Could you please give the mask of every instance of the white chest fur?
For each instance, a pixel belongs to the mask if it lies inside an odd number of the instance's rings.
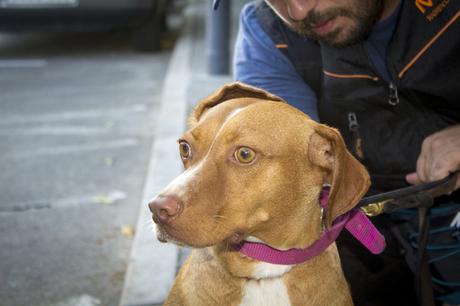
[[[287,289],[282,278],[283,274],[289,271],[293,267],[289,266],[274,265],[265,263],[260,263],[256,265],[253,274],[254,280],[248,281],[245,286],[243,298],[240,306],[291,306]]]

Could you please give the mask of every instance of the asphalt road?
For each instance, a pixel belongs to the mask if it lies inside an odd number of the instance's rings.
[[[169,51],[152,54],[134,53],[125,34],[0,35],[0,306],[41,305],[117,305],[121,291],[142,192],[154,130],[155,115],[159,105],[163,80],[170,56]]]

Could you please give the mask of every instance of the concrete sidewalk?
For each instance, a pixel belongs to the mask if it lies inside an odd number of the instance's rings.
[[[186,119],[192,108],[199,100],[207,96],[224,84],[232,80],[231,75],[219,76],[211,76],[207,73],[205,35],[205,25],[206,15],[210,5],[210,1],[201,1],[189,4],[184,11],[184,22],[181,35],[176,44],[166,76],[163,90],[161,110],[156,123],[156,133],[151,150],[151,158],[147,176],[145,181],[144,190],[136,231],[120,304],[122,306],[161,305],[169,291],[178,269],[189,251],[170,244],[161,244],[157,241],[152,229],[151,215],[146,204],[175,177],[182,171],[176,140],[186,128]],[[232,1],[231,35],[231,46],[233,46],[238,24],[238,14],[245,1]]]

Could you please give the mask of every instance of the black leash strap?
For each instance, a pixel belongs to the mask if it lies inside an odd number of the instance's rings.
[[[433,205],[433,199],[427,196],[421,203],[421,207],[418,208],[419,228],[419,236],[416,266],[414,283],[419,305],[424,306],[434,306],[435,302],[434,297],[431,279],[431,272],[429,262],[429,258],[426,249],[428,242],[428,236],[430,221],[428,215],[430,207]]]
[[[454,189],[460,171],[456,171],[445,178],[441,180],[424,184],[407,187],[363,198],[358,204],[367,216],[376,216],[382,213],[390,213],[397,209],[418,208],[419,228],[419,236],[416,267],[415,272],[415,287],[419,305],[424,306],[434,306],[435,303],[431,279],[431,273],[428,255],[426,249],[428,242],[428,235],[430,223],[428,213],[436,197],[449,193]]]
[[[371,217],[376,216],[382,213],[390,213],[396,209],[418,208],[421,202],[423,202],[425,197],[429,197],[432,199],[452,191],[456,183],[459,171],[455,171],[445,178],[437,181],[407,187],[394,190],[363,198],[358,204],[364,212],[367,215]]]

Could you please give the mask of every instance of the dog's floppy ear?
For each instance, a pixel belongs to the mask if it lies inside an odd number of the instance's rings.
[[[321,124],[315,125],[315,132],[310,138],[308,155],[312,163],[320,167],[325,172],[324,182],[331,184],[328,206],[326,212],[325,224],[329,228],[336,217],[340,216],[353,208],[359,201],[369,188],[370,182],[369,175],[364,166],[360,163],[349,153],[341,136],[337,130]]]
[[[193,126],[197,124],[203,114],[209,109],[216,105],[228,100],[245,97],[252,98],[256,98],[274,101],[286,102],[280,98],[261,89],[245,84],[238,82],[233,82],[225,85],[212,94],[206,98],[200,101],[198,105],[194,109],[189,119],[190,126]]]

